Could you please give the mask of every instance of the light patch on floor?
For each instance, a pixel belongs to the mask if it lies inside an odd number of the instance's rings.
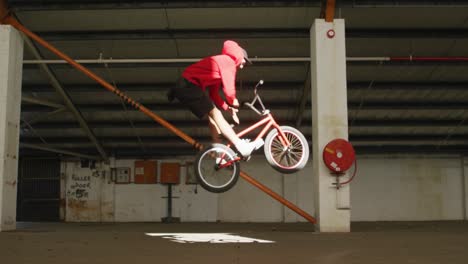
[[[151,236],[161,237],[167,239],[169,239],[174,242],[183,243],[194,243],[198,242],[207,243],[268,243],[276,243],[272,241],[252,238],[229,234],[230,233],[145,233],[146,235]]]

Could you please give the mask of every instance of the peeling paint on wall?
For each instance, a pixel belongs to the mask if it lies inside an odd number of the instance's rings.
[[[65,221],[78,222],[86,221],[95,222],[99,222],[103,221],[103,204],[105,205],[105,221],[112,221],[113,219],[108,216],[113,215],[113,206],[109,206],[109,201],[102,203],[103,199],[103,185],[109,184],[108,179],[106,179],[106,175],[110,175],[109,168],[104,164],[97,164],[95,168],[92,169],[87,167],[82,168],[80,162],[66,162],[62,169],[65,177],[66,192],[65,197],[66,204],[65,211]]]

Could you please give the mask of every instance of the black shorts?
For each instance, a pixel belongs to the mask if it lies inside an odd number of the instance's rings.
[[[200,88],[183,78],[181,78],[176,86],[177,87],[172,88],[168,97],[172,97],[177,99],[184,105],[188,106],[192,113],[200,119],[202,119],[215,107],[213,103],[206,93]]]

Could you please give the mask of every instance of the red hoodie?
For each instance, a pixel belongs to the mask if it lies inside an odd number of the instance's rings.
[[[237,68],[241,63],[244,56],[243,50],[235,41],[228,40],[223,43],[222,55],[218,55],[204,58],[198,62],[187,67],[182,74],[184,78],[204,90],[209,87],[209,94],[212,101],[220,108],[224,110],[228,110],[228,104],[232,105],[236,97],[235,81]],[[219,91],[221,84],[227,101],[227,103],[219,96]]]

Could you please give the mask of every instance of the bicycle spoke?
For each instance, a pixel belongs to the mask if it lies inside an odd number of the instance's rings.
[[[286,126],[281,126],[282,133],[278,130],[274,130],[274,133],[270,132],[265,141],[267,146],[264,150],[267,160],[275,170],[285,173],[292,173],[303,168],[307,162],[309,154],[309,147],[306,139],[300,131],[292,127]]]
[[[290,144],[288,148],[289,150],[285,150],[285,146],[282,144],[279,133],[272,142],[271,147],[271,151],[272,155],[276,162],[282,166],[287,167],[292,167],[299,163],[303,155],[303,143],[295,134],[291,133],[285,133],[285,135]]]
[[[291,157],[288,153],[286,156],[287,165],[289,165],[290,166],[291,165],[295,163],[291,162]]]
[[[213,188],[221,188],[225,186],[231,182],[234,177],[235,169],[233,165],[226,165],[225,167],[219,166],[223,161],[227,163],[233,161],[233,157],[227,155],[223,152],[219,152],[215,150],[213,150],[206,153],[204,157],[200,160],[200,164],[201,176],[204,183]]]
[[[280,157],[278,161],[281,165],[282,164],[282,160],[287,156],[287,153],[286,152],[282,152],[280,155]]]

